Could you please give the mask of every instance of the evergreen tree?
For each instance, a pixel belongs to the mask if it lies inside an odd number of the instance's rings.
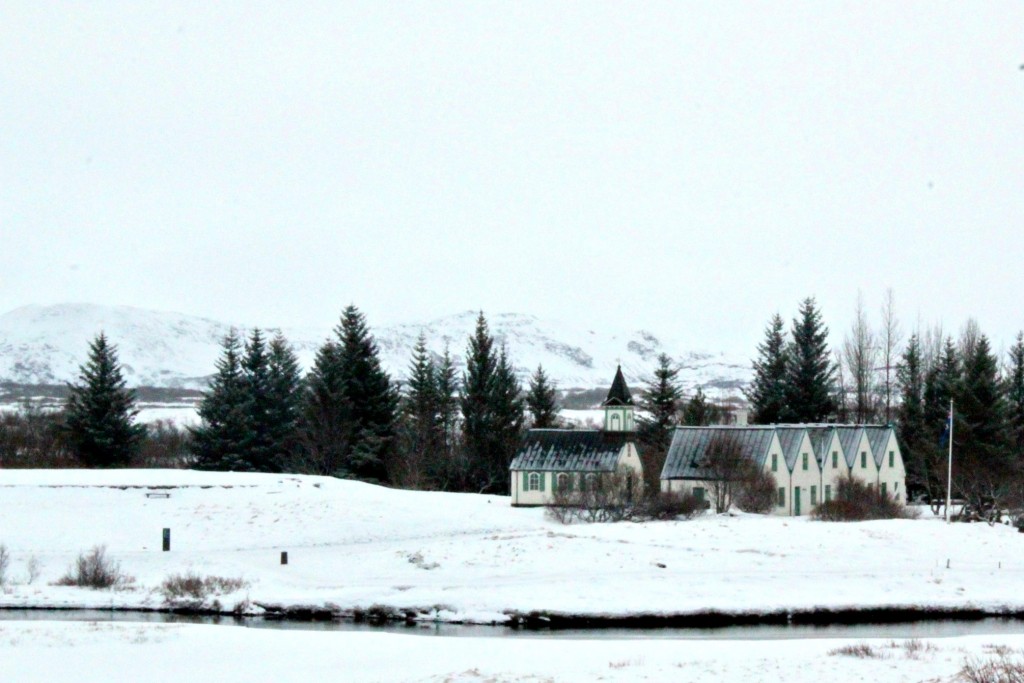
[[[424,488],[428,481],[428,472],[433,469],[440,456],[440,431],[438,427],[438,402],[436,369],[426,345],[426,336],[421,332],[414,348],[405,394],[402,399],[401,414],[399,470],[401,485],[413,488]]]
[[[268,368],[270,397],[269,416],[271,451],[274,471],[290,471],[297,448],[302,410],[303,386],[298,360],[294,351],[283,336],[279,332],[270,343]]]
[[[972,346],[970,354],[963,359],[962,382],[956,396],[957,411],[959,420],[954,431],[955,445],[982,458],[986,467],[1005,471],[1009,464],[1008,451],[1007,411],[998,370],[998,362],[992,351],[987,337],[982,334]]]
[[[897,413],[898,426],[897,431],[906,468],[908,485],[920,490],[927,489],[928,466],[925,460],[930,446],[926,438],[927,428],[924,415],[924,379],[919,338],[916,334],[911,336],[896,369],[896,383],[899,394],[899,401]]]
[[[785,390],[785,410],[782,416],[785,421],[799,423],[818,423],[827,421],[835,411],[833,382],[835,370],[827,344],[828,330],[823,324],[820,313],[813,298],[807,298],[801,304],[798,318],[794,319],[792,329],[792,338],[787,355]]]
[[[497,480],[497,485],[492,491],[496,493],[507,493],[510,489],[510,464],[522,439],[525,418],[522,388],[507,354],[507,348],[502,344],[495,370],[493,390],[491,396],[491,410],[494,416],[494,457],[491,464],[493,471],[492,479]]]
[[[699,386],[695,393],[691,398],[684,406],[682,412],[682,424],[689,426],[705,426],[715,424],[720,420],[721,413],[717,406],[708,401],[701,388]]]
[[[340,363],[344,384],[343,390],[351,409],[353,441],[348,451],[344,468],[348,476],[365,481],[388,482],[386,466],[394,441],[399,395],[380,363],[377,345],[370,333],[363,314],[352,304],[343,311],[341,321],[335,331],[340,343]]]
[[[353,439],[353,420],[351,404],[345,392],[345,379],[341,361],[341,347],[336,341],[328,340],[318,350],[306,379],[303,397],[296,470],[305,473],[332,476],[344,476],[346,457]]]
[[[653,492],[660,490],[660,475],[671,439],[671,431],[679,422],[680,404],[682,393],[678,379],[678,369],[667,354],[663,353],[657,357],[657,365],[642,394],[639,403],[640,413],[637,418],[639,453],[642,460],[646,491]]]
[[[467,468],[464,458],[458,457],[461,451],[459,447],[459,385],[455,367],[446,342],[440,362],[436,366],[435,379],[436,385],[435,394],[437,401],[437,421],[439,452],[437,462],[430,463],[430,473],[432,478],[443,490],[461,490],[465,488]]]
[[[145,426],[133,423],[137,413],[134,391],[127,389],[115,347],[109,343],[104,334],[100,333],[90,344],[88,361],[80,369],[78,384],[69,385],[69,395],[66,403],[63,430],[71,450],[75,457],[88,467],[128,466],[138,451],[146,431]]]
[[[241,452],[245,461],[245,469],[257,472],[270,472],[276,470],[278,452],[274,448],[273,403],[268,352],[265,338],[259,328],[254,328],[244,346],[244,353],[241,363],[245,400],[246,433],[241,446]]]
[[[781,422],[785,413],[787,354],[783,318],[776,313],[765,330],[765,339],[758,347],[758,359],[753,362],[754,378],[750,387],[745,393],[751,405],[751,424],[773,424]]]
[[[1008,369],[1007,388],[1008,419],[1011,436],[1011,443],[1019,462],[1024,463],[1024,333],[1018,333],[1014,344],[1010,350],[1010,364]]]
[[[539,364],[537,369],[530,379],[528,390],[525,400],[527,408],[532,418],[532,428],[543,429],[557,427],[559,422],[555,385],[550,381]]]
[[[189,428],[191,433],[190,447],[197,469],[246,471],[250,468],[242,447],[249,430],[247,414],[247,393],[241,365],[241,342],[236,331],[232,329],[222,341],[222,354],[216,365],[216,372],[198,407],[199,426]]]

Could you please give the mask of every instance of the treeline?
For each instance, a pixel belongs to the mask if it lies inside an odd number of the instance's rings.
[[[796,422],[884,423],[896,425],[911,493],[939,502],[946,493],[950,403],[953,407],[953,494],[966,501],[971,511],[1024,506],[1024,334],[1020,334],[1002,363],[976,321],[969,320],[955,339],[939,326],[915,330],[907,337],[895,313],[891,290],[880,308],[880,324],[872,325],[859,297],[853,321],[838,350],[828,349],[828,330],[813,298],[804,299],[787,335],[782,317],[776,313],[768,323],[753,366],[755,376],[747,393],[751,406],[751,422],[762,424]]]

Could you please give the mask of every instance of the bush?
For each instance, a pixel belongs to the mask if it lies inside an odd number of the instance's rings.
[[[894,498],[851,477],[838,481],[836,496],[833,500],[821,503],[811,512],[814,518],[823,521],[861,521],[881,519],[912,518],[916,517],[916,511],[905,507]]]
[[[955,680],[963,681],[967,683],[1024,683],[1024,661],[1010,656],[1005,651],[985,660],[966,659],[963,666]]]
[[[134,578],[127,575],[121,571],[119,563],[107,557],[105,546],[95,546],[87,553],[83,553],[79,555],[74,565],[57,581],[57,585],[83,587],[97,589],[123,588],[134,582]]]
[[[637,512],[639,516],[652,520],[674,520],[680,517],[687,519],[704,512],[707,506],[703,500],[699,499],[691,493],[684,494],[679,492],[661,492],[646,499],[639,507]]]
[[[573,490],[557,489],[553,492],[552,501],[546,511],[546,517],[565,525],[574,521],[591,522],[615,522],[633,519],[637,513],[638,503],[633,493],[633,474],[629,469],[622,468],[614,473],[604,473],[589,475],[580,478],[580,485]]]
[[[205,577],[190,571],[188,574],[172,575],[166,578],[161,585],[161,592],[168,603],[184,600],[194,600],[201,601],[210,596],[232,593],[248,586],[247,582],[240,578],[230,578],[214,576]]]
[[[735,503],[740,510],[750,513],[766,514],[772,511],[775,506],[777,485],[775,477],[769,472],[754,468],[747,476],[739,482],[735,497]]]

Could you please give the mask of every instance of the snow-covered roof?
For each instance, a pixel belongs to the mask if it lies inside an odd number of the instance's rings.
[[[676,427],[661,475],[661,479],[706,479],[707,475],[702,466],[710,446],[718,438],[728,438],[733,440],[744,456],[753,460],[758,466],[762,468],[777,432],[774,426],[711,426],[707,427]]]
[[[623,447],[636,436],[632,432],[608,432],[596,430],[531,429],[525,437],[510,466],[511,470],[559,471],[574,472],[610,472],[615,470]]]

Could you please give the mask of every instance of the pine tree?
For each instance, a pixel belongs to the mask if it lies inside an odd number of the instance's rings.
[[[787,353],[783,319],[779,314],[775,314],[765,330],[765,340],[758,347],[758,359],[753,362],[754,378],[746,396],[751,405],[751,424],[773,424],[781,422],[785,413]]]
[[[400,450],[398,467],[401,485],[412,488],[425,488],[429,479],[429,473],[439,458],[441,432],[438,428],[438,405],[436,369],[426,345],[426,336],[421,332],[414,347],[406,389],[401,405]]]
[[[1007,386],[1008,419],[1011,436],[1011,443],[1015,451],[1018,461],[1024,464],[1024,332],[1017,335],[1014,345],[1010,348],[1010,362],[1008,371]]]
[[[897,432],[906,469],[908,485],[920,490],[927,488],[928,467],[925,461],[929,447],[926,437],[927,429],[924,416],[924,379],[919,338],[916,334],[911,336],[896,369],[896,383],[899,394],[899,402],[897,412]]]
[[[835,411],[834,394],[834,380],[835,370],[827,344],[828,330],[823,324],[820,313],[813,298],[807,298],[801,304],[798,318],[794,319],[791,334],[792,338],[787,355],[785,390],[785,410],[782,416],[785,421],[799,423],[818,423],[827,421]]]
[[[699,386],[694,395],[685,404],[682,411],[682,424],[689,426],[705,426],[717,423],[721,415],[717,406],[707,400],[705,395]]]
[[[222,341],[222,354],[216,365],[216,372],[199,405],[198,412],[200,423],[198,427],[190,427],[191,436],[190,447],[197,469],[247,471],[250,467],[242,449],[249,430],[247,412],[247,395],[241,364],[241,342],[236,331],[232,329]]]
[[[273,399],[271,385],[269,360],[265,338],[259,328],[254,328],[244,346],[244,354],[241,361],[242,375],[245,397],[246,434],[241,445],[241,452],[246,463],[245,469],[257,472],[268,472],[275,471],[277,463],[277,454],[273,440]]]
[[[466,486],[466,477],[468,469],[464,458],[460,457],[461,451],[459,447],[459,384],[454,364],[446,342],[441,359],[437,365],[435,374],[437,407],[437,423],[439,448],[438,461],[430,464],[430,475],[442,490],[463,490]]]
[[[493,341],[485,318],[482,311],[478,317],[474,334],[469,339],[466,355],[466,366],[462,382],[462,391],[460,402],[463,419],[462,427],[465,456],[467,460],[469,485],[475,490],[486,491],[496,488],[497,482],[492,480],[488,461],[492,454],[493,434],[495,426],[491,403],[496,365],[493,349]]]
[[[1007,411],[998,370],[998,362],[992,351],[987,337],[982,334],[972,346],[970,355],[964,358],[962,380],[955,400],[960,420],[954,433],[956,445],[983,458],[986,466],[1001,470],[1009,464],[1008,449]]]
[[[133,423],[137,413],[135,393],[127,388],[115,349],[102,332],[90,344],[88,361],[80,369],[78,384],[69,385],[69,395],[66,403],[63,430],[71,450],[75,457],[88,467],[112,467],[129,465],[139,449],[146,432],[145,426]]]
[[[283,336],[279,332],[269,344],[268,372],[270,400],[269,416],[271,451],[274,471],[290,471],[297,448],[302,409],[303,385],[298,360],[294,351]]]
[[[679,423],[680,404],[682,393],[678,379],[679,369],[667,354],[663,353],[657,357],[657,365],[640,398],[640,413],[637,418],[639,453],[642,460],[646,490],[651,492],[660,490],[660,475],[671,439],[671,429]]]
[[[341,347],[336,341],[328,340],[318,350],[305,382],[299,433],[299,445],[296,462],[296,470],[305,473],[332,476],[344,476],[346,457],[354,438],[354,423],[351,404],[345,392],[345,377],[341,362]]]
[[[530,379],[528,390],[525,400],[527,408],[532,418],[532,428],[543,429],[557,427],[559,422],[555,385],[550,381],[544,372],[542,366],[538,365],[537,369]]]
[[[363,314],[351,304],[343,312],[336,334],[340,343],[340,366],[343,374],[344,392],[350,406],[353,424],[352,434],[354,439],[348,452],[344,468],[348,476],[365,481],[386,483],[388,479],[386,464],[393,446],[398,409],[399,395],[388,374],[382,369],[376,343],[370,333]]]
[[[491,479],[497,483],[490,490],[494,493],[507,493],[510,488],[510,464],[523,437],[524,415],[524,405],[521,397],[522,388],[507,354],[507,349],[503,344],[499,352],[494,377],[494,384],[490,402],[494,420],[494,450],[490,465],[492,469]]]

